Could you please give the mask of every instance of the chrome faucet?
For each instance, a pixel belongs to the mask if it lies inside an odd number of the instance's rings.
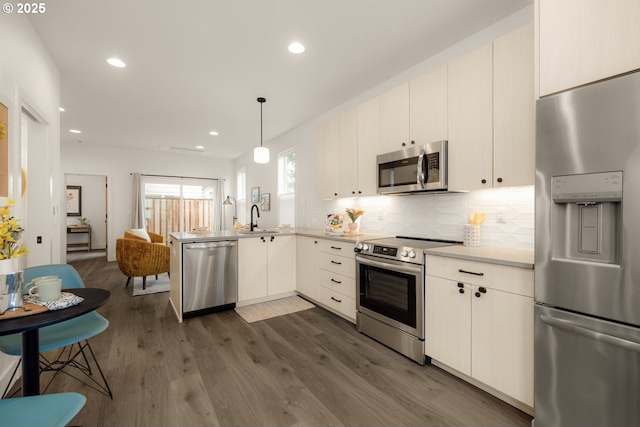
[[[254,218],[253,216],[254,210],[255,207],[257,215],[258,219],[260,216],[260,214],[258,206],[255,204],[253,204],[251,208],[251,216],[250,227],[250,231],[254,231],[254,228],[257,228],[258,224],[257,223],[257,218],[255,224],[254,223]]]

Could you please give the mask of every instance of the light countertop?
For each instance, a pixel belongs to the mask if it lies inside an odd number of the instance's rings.
[[[213,232],[172,232],[169,237],[182,243],[209,241],[231,240],[235,240],[243,238],[250,238],[263,236],[296,235],[318,238],[357,243],[361,241],[385,237],[391,237],[373,234],[352,235],[346,234],[338,236],[325,234],[323,230],[319,229],[305,228],[275,228],[279,233],[271,233],[267,232],[263,233],[258,232],[250,233],[244,233],[233,230],[225,230]]]
[[[228,240],[236,240],[244,238],[253,238],[263,236],[273,236],[294,235],[356,243],[367,240],[377,239],[394,236],[371,234],[352,235],[346,234],[337,236],[325,233],[323,229],[305,228],[277,228],[278,233],[244,233],[233,230],[225,230],[214,232],[175,232],[170,234],[171,238],[182,243]],[[532,250],[485,246],[471,247],[459,245],[428,249],[423,252],[428,255],[436,255],[468,260],[532,269],[534,265],[534,251]]]
[[[459,245],[424,250],[425,255],[437,255],[460,259],[490,263],[529,269],[534,269],[534,252],[533,250],[486,246],[472,247]]]

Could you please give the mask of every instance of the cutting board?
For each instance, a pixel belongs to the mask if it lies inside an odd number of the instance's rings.
[[[9,319],[14,318],[27,316],[44,312],[48,311],[47,307],[33,304],[29,303],[25,303],[25,308],[28,310],[20,309],[12,311],[8,311],[1,315],[0,316],[0,321],[5,319]]]

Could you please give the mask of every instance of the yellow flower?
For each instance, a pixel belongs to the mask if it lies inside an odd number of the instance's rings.
[[[0,207],[0,260],[5,259],[21,257],[29,252],[23,245],[18,245],[18,242],[24,229],[21,228],[17,219],[11,216],[10,208],[14,205],[15,201],[11,199],[7,199],[7,205]]]
[[[364,211],[359,209],[349,208],[347,208],[346,211],[347,214],[352,221],[353,222],[355,222],[356,221],[358,217],[362,216],[364,213]]]

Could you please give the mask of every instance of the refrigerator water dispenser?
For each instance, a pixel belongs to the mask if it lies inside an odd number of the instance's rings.
[[[622,171],[556,176],[552,178],[551,196],[553,203],[551,209],[551,221],[553,241],[553,257],[558,260],[595,262],[620,265],[620,248],[622,188]]]

